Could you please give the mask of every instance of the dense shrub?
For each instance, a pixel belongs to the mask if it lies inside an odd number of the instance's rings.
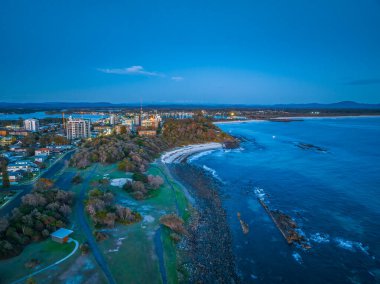
[[[72,180],[72,183],[75,184],[79,184],[83,181],[82,177],[78,174],[74,176]]]
[[[133,180],[132,182],[128,182],[125,184],[123,188],[132,195],[135,199],[139,200],[144,199],[150,196],[152,192],[152,191],[156,190],[164,183],[163,179],[159,176],[148,175],[147,177],[146,175],[139,173],[135,173],[133,176]]]
[[[162,134],[158,137],[138,137],[125,134],[119,135],[112,135],[105,137],[99,137],[84,143],[79,151],[74,156],[71,161],[71,165],[80,168],[85,168],[95,162],[106,164],[118,162],[118,169],[122,171],[137,172],[145,172],[149,163],[159,156],[160,153],[172,147],[195,143],[232,141],[234,138],[223,132],[209,120],[198,115],[195,119],[190,119],[178,120],[170,119],[166,121],[162,130]]]
[[[165,215],[160,218],[160,223],[165,226],[169,228],[174,232],[178,234],[185,234],[187,233],[185,228],[184,225],[184,221],[178,216],[174,214],[167,214],[169,215]]]
[[[120,205],[115,205],[114,200],[114,195],[109,191],[104,192],[98,189],[92,189],[89,193],[85,208],[87,213],[88,213],[94,223],[96,227],[114,227],[116,221],[123,224],[129,224],[137,222],[141,220],[141,216],[140,214]]]
[[[6,258],[16,255],[22,251],[23,247],[31,242],[39,241],[45,239],[58,228],[66,226],[71,212],[71,207],[73,200],[73,193],[53,188],[53,184],[51,180],[45,179],[40,179],[36,184],[32,192],[23,196],[20,207],[14,209],[9,219],[2,218],[0,221],[0,258]]]

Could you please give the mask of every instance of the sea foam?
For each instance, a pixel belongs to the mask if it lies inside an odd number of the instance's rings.
[[[190,163],[202,157],[210,154],[216,150],[211,150],[209,151],[201,152],[197,154],[195,154],[191,156],[186,160]]]
[[[262,188],[255,187],[254,190],[254,192],[258,199],[259,198],[260,200],[264,200],[266,195],[266,194]]]
[[[314,242],[317,243],[329,243],[330,241],[330,236],[328,234],[322,233],[314,233],[316,234],[311,234],[309,239]]]
[[[203,165],[203,169],[210,173],[214,178],[221,182],[223,182],[214,169],[211,168],[206,166],[207,165]]]
[[[304,263],[303,262],[302,258],[300,254],[296,252],[294,252],[293,251],[292,256],[296,262],[298,262],[300,264]]]
[[[338,247],[354,252],[359,251],[361,251],[367,255],[369,255],[369,251],[368,253],[369,248],[368,246],[364,246],[362,243],[353,241],[345,240],[342,238],[335,238],[335,242],[336,242]]]

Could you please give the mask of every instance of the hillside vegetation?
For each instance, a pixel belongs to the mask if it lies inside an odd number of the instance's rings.
[[[199,116],[193,119],[188,119],[178,120],[170,119],[165,122],[163,129],[162,139],[172,147],[181,146],[191,144],[210,142],[224,142],[234,140],[231,136],[225,133],[216,126],[209,120],[201,116]]]
[[[73,200],[73,194],[53,187],[53,182],[47,179],[40,179],[36,184],[32,192],[22,197],[22,202],[20,206],[12,211],[12,215],[8,218],[0,218],[0,259],[14,256],[19,254],[25,246],[32,242],[36,242],[48,238],[50,234],[59,228],[67,225],[69,216],[71,212],[71,207]]]
[[[110,163],[120,162],[119,169],[131,172],[145,172],[149,163],[159,156],[160,153],[171,148],[191,144],[213,142],[223,142],[234,141],[234,138],[223,132],[209,120],[200,115],[193,119],[175,120],[170,119],[165,122],[162,130],[162,134],[156,137],[140,137],[126,134],[101,137],[85,142],[80,149],[74,156],[71,161],[72,166],[79,168],[85,168],[89,166],[93,163],[112,164]]]

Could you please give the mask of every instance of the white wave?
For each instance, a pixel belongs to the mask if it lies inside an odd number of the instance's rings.
[[[255,187],[254,190],[254,192],[258,199],[259,198],[260,200],[264,200],[266,195],[266,194],[262,188]]]
[[[227,153],[236,153],[241,152],[245,150],[243,147],[238,147],[240,148],[230,149],[225,149],[224,152]]]
[[[298,262],[300,264],[304,263],[303,262],[302,258],[300,254],[296,252],[294,252],[293,251],[292,256],[296,262]]]
[[[219,177],[217,173],[214,169],[210,168],[205,165],[203,165],[203,169],[210,173],[211,173],[212,176],[218,180],[222,182],[223,182],[220,177]]]
[[[189,158],[188,157],[188,162],[190,163],[202,157],[210,154],[216,150],[208,150],[210,151],[201,152],[197,154],[193,155]]]
[[[251,276],[251,278],[255,280],[259,278],[255,275],[253,274],[249,275]]]
[[[357,250],[361,251],[367,255],[369,255],[369,251],[368,253],[369,247],[367,246],[365,246],[360,242],[345,240],[342,238],[335,238],[335,240],[337,243],[338,247],[354,252],[359,251]]]
[[[314,242],[317,243],[329,243],[330,241],[330,236],[328,234],[322,233],[314,233],[316,234],[311,234],[309,239]]]

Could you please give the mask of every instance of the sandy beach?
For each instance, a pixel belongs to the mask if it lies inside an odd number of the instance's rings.
[[[179,163],[185,160],[190,156],[194,154],[206,151],[221,149],[224,147],[221,143],[210,142],[212,143],[198,144],[190,145],[175,149],[171,151],[165,152],[161,157],[161,161],[166,164],[177,163]]]

